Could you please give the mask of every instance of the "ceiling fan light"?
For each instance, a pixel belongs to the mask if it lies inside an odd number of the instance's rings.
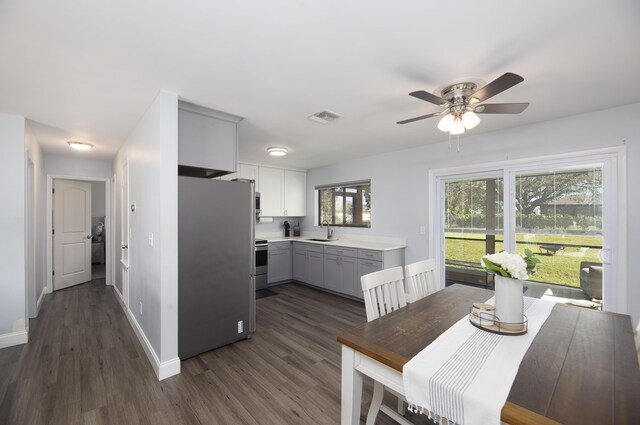
[[[440,120],[437,126],[439,130],[443,131],[444,132],[450,132],[454,124],[454,116],[451,114],[445,114]]]
[[[462,122],[465,128],[467,129],[471,129],[478,125],[480,121],[480,118],[474,112],[469,110],[465,112],[462,116]]]
[[[452,135],[456,135],[463,134],[465,131],[465,127],[463,123],[460,119],[456,119],[458,120],[455,120],[452,127],[451,126],[450,134]]]

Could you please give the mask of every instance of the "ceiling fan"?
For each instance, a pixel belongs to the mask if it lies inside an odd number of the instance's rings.
[[[481,103],[525,80],[521,76],[508,72],[478,90],[476,83],[466,82],[458,83],[447,86],[441,92],[441,97],[422,90],[409,93],[409,95],[417,98],[446,108],[445,110],[397,122],[397,124],[404,124],[436,116],[443,116],[438,123],[438,127],[441,131],[448,132],[452,135],[458,135],[464,133],[465,129],[472,129],[481,121],[477,114],[518,114],[522,112],[528,107],[530,103],[507,103],[485,104]]]

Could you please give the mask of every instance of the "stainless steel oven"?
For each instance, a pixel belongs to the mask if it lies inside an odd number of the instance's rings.
[[[255,240],[255,268],[254,270],[256,290],[266,289],[267,285],[268,261],[268,244],[267,240]]]

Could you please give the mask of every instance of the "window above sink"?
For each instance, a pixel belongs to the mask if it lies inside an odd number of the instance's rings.
[[[318,201],[318,226],[325,220],[332,226],[345,227],[371,227],[371,184],[370,180],[363,181],[316,186]]]

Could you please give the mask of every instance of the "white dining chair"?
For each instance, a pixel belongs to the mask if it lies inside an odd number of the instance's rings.
[[[403,267],[394,267],[365,275],[361,277],[361,281],[368,323],[369,322],[398,309],[406,306]],[[397,422],[404,425],[413,425],[400,414],[404,411],[404,396],[385,387],[379,382],[374,380],[374,388],[372,400],[367,416],[366,425],[374,425],[378,412],[382,411]],[[397,412],[388,406],[382,404],[385,389],[398,398]]]
[[[441,289],[436,277],[435,268],[436,264],[434,259],[429,259],[406,265],[404,269],[405,273],[405,279],[408,290],[409,298],[409,302],[414,302],[431,294]]]

